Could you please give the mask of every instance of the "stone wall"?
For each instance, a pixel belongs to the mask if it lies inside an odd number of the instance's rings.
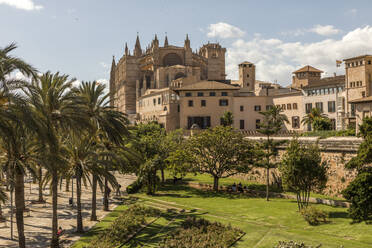
[[[318,141],[323,160],[327,162],[329,166],[328,173],[328,182],[324,193],[331,196],[341,196],[341,192],[355,176],[355,171],[351,171],[344,168],[345,164],[353,157],[356,156],[357,151],[362,139],[354,137],[335,137],[324,139],[319,139],[316,137],[300,137],[298,141],[302,144],[314,144]],[[257,181],[261,183],[266,183],[265,170],[260,168],[259,169],[255,169],[249,174],[236,176],[239,178],[243,178]],[[276,137],[273,139],[282,140],[288,140],[287,144],[280,147],[279,154],[280,154],[279,158],[283,155],[290,139],[290,137]],[[280,173],[276,168],[271,170],[270,182],[275,183],[275,178],[280,178]],[[265,138],[262,137],[246,137],[247,139],[260,142]]]

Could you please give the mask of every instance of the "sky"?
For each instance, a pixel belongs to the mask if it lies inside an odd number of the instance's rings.
[[[238,64],[246,60],[256,64],[256,79],[280,83],[285,86],[291,83],[292,72],[301,67],[309,64],[325,72],[323,76],[331,76],[335,73],[344,74],[344,67],[337,68],[334,61],[365,54],[372,54],[372,21],[371,16],[372,0],[314,0],[310,1],[288,0],[244,0],[212,0],[182,0],[138,0],[134,1],[116,0],[0,0],[0,48],[16,41],[18,47],[15,54],[33,65],[41,72],[52,71],[67,74],[80,81],[89,81],[98,80],[107,84],[113,54],[117,60],[124,54],[125,42],[132,51],[138,31],[142,47],[145,48],[157,33],[162,46],[166,32],[170,44],[182,46],[187,33],[194,51],[207,42],[218,42],[227,48],[226,59],[226,76],[231,79],[238,79]]]

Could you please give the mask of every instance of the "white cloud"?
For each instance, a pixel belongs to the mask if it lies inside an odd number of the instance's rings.
[[[349,15],[355,16],[357,14],[358,10],[354,8],[347,11],[348,16]]]
[[[106,86],[106,89],[109,85],[109,80],[104,78],[100,79],[95,80],[100,84],[102,84]]]
[[[321,41],[309,43],[295,42],[287,42],[277,39],[266,39],[256,34],[251,40],[236,39],[227,50],[227,55],[226,60],[228,77],[234,79],[238,79],[238,64],[246,60],[256,64],[256,79],[271,81],[277,80],[284,85],[290,84],[291,80],[292,72],[302,66],[309,64],[326,72],[323,76],[330,76],[335,72],[345,74],[344,67],[336,68],[335,61],[342,59],[365,54],[372,53],[372,26],[366,26],[349,32],[339,39],[325,39]]]
[[[245,33],[245,32],[240,29],[239,28],[224,22],[220,22],[218,23],[209,25],[208,30],[207,36],[213,38],[213,37],[225,39],[228,38],[236,38],[243,37]]]
[[[33,2],[33,0],[0,0],[0,4],[3,4],[20,9],[29,11],[34,10],[39,10],[43,9],[43,7],[42,5],[38,5]]]
[[[104,62],[100,62],[100,65],[104,68],[106,69],[110,67],[109,66],[108,64]]]
[[[308,31],[316,33],[320,35],[327,36],[334,35],[340,33],[340,30],[335,28],[333,25],[316,25]]]

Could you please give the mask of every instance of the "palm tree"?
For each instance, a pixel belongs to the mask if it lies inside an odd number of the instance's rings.
[[[15,93],[14,89],[25,83],[25,80],[12,78],[12,73],[21,72],[23,76],[31,78],[36,78],[37,70],[25,62],[21,59],[9,54],[18,47],[13,43],[0,50],[0,129],[1,137],[6,153],[6,157],[9,175],[11,175],[15,191],[16,216],[19,247],[26,247],[24,231],[23,213],[25,209],[24,198],[24,174],[29,166],[28,161],[30,157],[28,153],[26,145],[31,133],[25,130],[27,129],[24,117],[24,113],[29,111],[21,96]]]
[[[0,184],[0,222],[4,221],[5,219],[2,212],[2,208],[1,204],[4,204],[7,200],[8,198],[6,193],[3,187],[2,188],[3,183],[1,179]]]
[[[68,174],[71,178],[73,175],[76,179],[77,213],[77,232],[82,233],[83,231],[83,223],[81,209],[81,197],[82,181],[86,186],[88,181],[90,184],[90,174],[94,174],[98,177],[103,176],[108,179],[112,184],[117,185],[115,177],[110,173],[106,173],[105,167],[106,163],[104,160],[99,159],[105,155],[100,154],[100,145],[96,143],[94,136],[91,136],[88,132],[78,136],[75,134],[71,133],[68,138],[66,142],[67,153],[70,161],[69,173]]]
[[[76,90],[77,95],[83,98],[85,103],[90,120],[92,124],[92,129],[91,133],[97,135],[97,142],[104,142],[108,144],[107,142],[117,144],[124,144],[124,138],[129,138],[129,132],[127,128],[128,121],[125,115],[110,105],[110,94],[105,92],[105,86],[94,82],[83,82]],[[93,173],[92,192],[92,209],[91,220],[97,220],[96,211],[96,198],[98,175]],[[104,210],[109,211],[108,202],[108,180],[104,179]],[[106,174],[108,171],[107,167]]]
[[[26,95],[33,112],[31,117],[34,127],[37,132],[39,139],[45,143],[45,148],[44,165],[51,176],[52,194],[52,203],[53,207],[52,214],[52,236],[51,247],[59,247],[57,234],[58,222],[57,215],[58,193],[58,179],[60,173],[67,169],[68,163],[65,156],[66,151],[63,146],[63,139],[65,138],[67,131],[73,130],[78,131],[90,125],[87,119],[87,114],[82,106],[81,101],[74,93],[71,89],[74,79],[69,80],[67,75],[53,74],[48,72],[40,76],[24,89]]]
[[[320,118],[328,118],[326,114],[323,114],[321,110],[318,108],[312,108],[310,112],[305,116],[303,118],[301,122],[305,125],[312,125],[315,119]]]

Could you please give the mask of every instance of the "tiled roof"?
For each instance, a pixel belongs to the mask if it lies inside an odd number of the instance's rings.
[[[350,58],[344,59],[344,61],[352,60],[357,59],[364,58],[365,57],[369,57],[372,55],[365,54],[367,55],[363,55]]]
[[[215,81],[201,81],[176,89],[180,91],[187,90],[238,90],[241,88],[230,84],[223,83]]]
[[[320,70],[313,67],[309,65],[306,66],[298,70],[293,72],[293,73],[306,72],[318,72],[322,73],[323,71]]]

